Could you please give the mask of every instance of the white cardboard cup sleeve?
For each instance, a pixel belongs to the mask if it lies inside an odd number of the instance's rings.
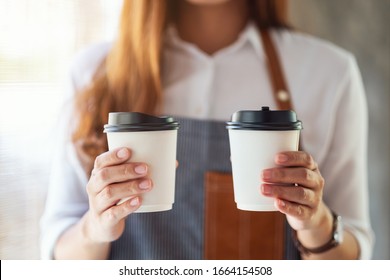
[[[158,117],[135,112],[111,112],[109,116],[108,124],[104,126],[104,131],[107,135],[109,151],[121,147],[128,147],[132,152],[130,162],[142,162],[148,164],[149,170],[148,169],[149,176],[153,182],[153,189],[149,192],[142,194],[142,204],[136,212],[151,212],[164,211],[172,209],[174,203],[175,187],[177,134],[179,125],[172,117]],[[124,198],[118,202],[119,205],[130,198]]]
[[[274,204],[274,198],[263,196],[259,190],[261,183],[261,172],[265,169],[275,167],[274,158],[277,153],[285,151],[294,151],[298,150],[300,131],[302,128],[302,124],[297,118],[295,112],[291,111],[270,111],[268,107],[262,107],[261,111],[239,111],[233,114],[231,122],[227,122],[227,128],[229,132],[229,141],[230,147],[235,201],[238,209],[250,211],[276,211]]]

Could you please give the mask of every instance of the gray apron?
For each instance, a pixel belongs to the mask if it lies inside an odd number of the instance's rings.
[[[113,242],[109,259],[116,259],[204,259],[204,176],[207,171],[231,172],[230,154],[228,133],[224,122],[207,121],[177,118],[180,123],[180,128],[178,132],[177,158],[179,162],[176,177],[175,203],[172,210],[163,212],[130,214],[126,221],[125,231],[117,241]],[[296,249],[291,238],[291,229],[286,221],[285,248],[284,259],[299,259],[300,255]]]

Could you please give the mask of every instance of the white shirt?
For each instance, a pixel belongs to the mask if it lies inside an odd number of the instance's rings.
[[[371,259],[374,237],[369,218],[366,156],[367,142],[367,112],[365,94],[357,64],[353,56],[349,53],[325,41],[292,31],[272,31],[272,36],[276,44],[291,93],[294,108],[304,127],[302,134],[305,150],[311,154],[318,164],[322,175],[325,179],[324,200],[329,207],[343,217],[345,227],[357,238],[360,248],[360,259]],[[172,27],[167,30],[163,56],[163,64],[164,114],[194,118],[227,121],[235,111],[246,109],[258,109],[262,106],[268,106],[272,109],[276,109],[266,65],[266,56],[257,30],[253,23],[248,25],[235,43],[219,51],[211,56],[204,53],[194,45],[180,39]],[[59,144],[53,162],[53,167],[45,212],[41,220],[42,238],[41,248],[42,258],[52,258],[54,245],[61,234],[69,227],[78,221],[88,208],[88,199],[85,189],[88,180],[78,160],[72,145],[69,141],[69,132],[64,125],[59,134]],[[75,93],[89,84],[96,69],[111,47],[111,43],[102,43],[83,50],[76,58],[72,68],[68,101]]]

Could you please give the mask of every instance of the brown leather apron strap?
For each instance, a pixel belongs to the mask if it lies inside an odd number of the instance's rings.
[[[270,34],[268,30],[264,29],[260,29],[260,34],[263,44],[264,51],[266,55],[267,59],[267,65],[269,77],[272,85],[274,99],[280,110],[294,110],[290,91],[287,84],[281,62],[280,61],[279,56],[273,41]],[[303,151],[303,142],[301,137],[299,142],[299,146],[298,150]]]
[[[293,108],[289,89],[288,88],[278,54],[268,30],[261,29],[260,31],[261,39],[262,37],[263,46],[267,59],[268,74],[269,74],[273,90],[273,94],[276,102],[280,110],[292,110]]]

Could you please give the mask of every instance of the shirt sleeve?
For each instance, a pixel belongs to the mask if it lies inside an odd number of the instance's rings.
[[[370,223],[368,197],[367,158],[368,117],[365,93],[360,73],[355,58],[351,55],[348,60],[347,69],[338,89],[337,96],[333,105],[333,110],[332,114],[333,120],[331,133],[330,137],[332,140],[325,160],[320,168],[322,174],[325,179],[324,199],[327,205],[334,211],[343,217],[345,229],[354,235],[358,242],[360,251],[360,259],[370,259],[372,255],[374,236]]]
[[[63,106],[56,129],[55,145],[52,154],[49,184],[44,212],[40,221],[40,231],[41,229],[40,241],[41,259],[54,259],[54,248],[57,241],[61,234],[72,225],[78,222],[88,209],[88,197],[85,190],[87,182],[87,178],[79,161],[75,150],[70,138],[71,115],[72,101],[76,91],[75,82],[71,73],[67,86]]]
[[[63,104],[58,123],[54,148],[52,155],[50,178],[46,201],[45,209],[40,222],[41,235],[40,236],[41,258],[46,259],[52,259],[55,245],[58,239],[64,231],[74,224],[77,223],[89,208],[88,196],[86,192],[86,187],[88,179],[84,170],[79,160],[74,146],[71,140],[71,133],[73,124],[72,120],[73,102],[76,94],[90,84],[96,71],[111,48],[111,42],[102,42],[82,49],[76,54],[72,61],[69,74],[65,85]]]

